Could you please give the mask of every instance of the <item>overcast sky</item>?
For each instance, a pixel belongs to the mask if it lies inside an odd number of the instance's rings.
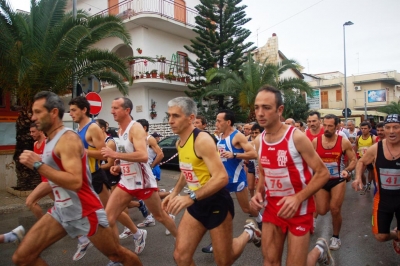
[[[268,0],[242,0],[244,4],[248,6],[246,10],[247,16],[253,19],[245,26],[253,32],[248,40],[262,47],[275,32],[279,40],[279,48],[288,58],[297,60],[304,68],[303,72],[315,74],[324,72],[339,71],[344,72],[343,33],[343,24],[348,21],[352,21],[354,25],[346,27],[346,49],[347,75],[393,70],[400,72],[400,19],[398,13],[400,9],[400,0]],[[14,8],[29,11],[30,0],[10,0]],[[257,39],[257,28],[258,30],[258,42]]]

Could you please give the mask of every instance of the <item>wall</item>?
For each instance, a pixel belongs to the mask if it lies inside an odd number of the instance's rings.
[[[0,165],[0,190],[5,190],[7,186],[8,187],[11,187],[16,186],[17,182],[16,183],[15,165],[13,161],[13,153],[15,152],[11,151],[7,152],[3,151],[4,152],[0,152],[0,161],[2,162]]]

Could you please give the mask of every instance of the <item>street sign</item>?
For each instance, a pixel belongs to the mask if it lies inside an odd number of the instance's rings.
[[[342,111],[342,114],[345,118],[346,116],[346,110],[347,112],[347,117],[350,117],[352,113],[350,108],[345,109],[347,108],[343,109]]]
[[[90,92],[86,95],[86,99],[89,101],[90,107],[90,114],[95,115],[99,114],[102,108],[102,100],[99,94],[95,92]]]

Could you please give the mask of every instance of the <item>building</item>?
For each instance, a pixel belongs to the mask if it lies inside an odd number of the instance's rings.
[[[183,46],[191,44],[190,40],[197,36],[193,30],[195,26],[195,18],[197,11],[193,8],[201,2],[197,0],[127,0],[123,1],[113,0],[77,0],[77,9],[82,9],[93,15],[104,15],[111,14],[121,17],[132,38],[132,46],[124,45],[118,38],[110,38],[96,44],[96,48],[107,49],[114,52],[121,57],[134,56],[146,56],[154,59],[154,63],[147,60],[132,60],[127,66],[131,75],[134,79],[133,85],[129,86],[128,97],[132,100],[134,107],[131,114],[135,119],[147,119],[151,124],[166,122],[167,102],[173,98],[187,95],[183,92],[187,89],[187,83],[190,79],[185,73],[194,71],[189,66],[187,58],[196,56],[188,53]],[[118,126],[110,113],[112,100],[122,95],[115,86],[103,83],[101,85],[102,109],[98,116],[108,122],[112,126]],[[65,97],[66,105],[71,98],[71,94]],[[68,10],[72,10],[72,0],[67,5]]]
[[[360,122],[365,119],[365,114],[369,119],[373,118],[376,122],[384,119],[385,114],[377,111],[378,108],[385,106],[391,102],[398,102],[400,99],[400,74],[395,71],[390,71],[353,75],[346,78],[348,95],[347,106],[351,109],[352,113],[351,117],[357,118],[356,122]],[[323,110],[322,114],[326,109],[342,111],[345,107],[344,96],[345,76],[340,72],[328,72],[330,73],[312,74],[312,75],[303,73],[311,87],[315,89],[314,94],[314,98],[308,98],[312,104],[311,109]],[[339,112],[341,119],[344,116]]]

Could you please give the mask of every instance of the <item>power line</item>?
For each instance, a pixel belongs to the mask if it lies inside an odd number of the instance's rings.
[[[309,9],[322,2],[326,0],[320,0],[320,1],[300,11],[279,22],[275,24],[270,27],[269,27],[264,30],[260,31],[259,32],[257,28],[257,33],[249,36],[249,38],[255,37],[253,36],[256,35],[257,39],[258,37],[258,35],[278,25],[298,15]]]

